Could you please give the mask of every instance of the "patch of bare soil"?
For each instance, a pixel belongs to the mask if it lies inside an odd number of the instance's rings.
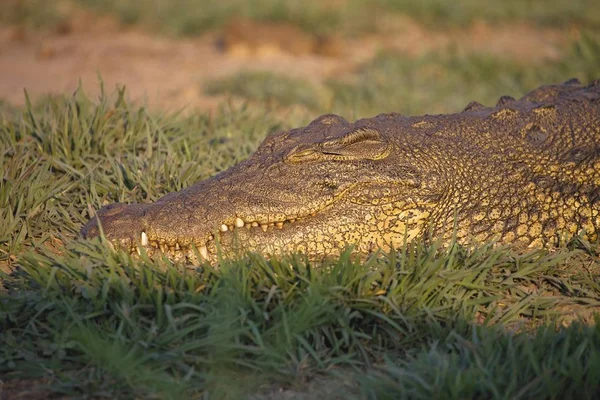
[[[556,59],[560,56],[568,42],[578,37],[579,33],[575,28],[569,31],[530,26],[524,23],[497,25],[491,25],[483,21],[478,21],[465,28],[456,28],[445,31],[432,31],[427,29],[411,19],[395,17],[385,23],[384,29],[396,32],[383,38],[387,46],[404,52],[409,56],[418,56],[430,51],[435,51],[452,48],[460,51],[487,54],[497,57],[517,60],[525,64],[535,63],[547,59]]]
[[[346,375],[339,372],[337,377],[325,376],[318,376],[310,380],[304,381],[300,380],[294,387],[283,387],[276,385],[267,385],[258,393],[248,398],[252,400],[309,400],[316,399],[343,400],[347,398],[349,394],[356,391],[356,384],[351,379],[353,372],[349,370]],[[347,378],[340,377],[345,375]]]
[[[7,274],[12,272],[9,261],[3,261],[5,260],[1,261],[0,262],[0,272],[2,272],[7,273]],[[2,287],[1,284],[2,280],[0,277],[0,292],[2,291]]]
[[[274,22],[266,23],[238,17],[230,20],[219,35],[218,44],[223,50],[232,55],[243,56],[251,56],[287,53],[297,56],[312,54],[334,57],[339,57],[345,54],[346,45],[341,38],[334,36],[316,35],[305,32],[299,28],[288,23]]]
[[[157,36],[138,28],[124,28],[112,19],[80,12],[50,32],[31,32],[17,26],[0,28],[0,97],[17,106],[24,103],[24,88],[33,99],[48,93],[69,93],[75,91],[80,80],[88,94],[97,95],[99,91],[98,76],[102,77],[106,88],[111,90],[117,85],[126,85],[131,100],[143,100],[153,109],[171,111],[183,109],[213,109],[223,99],[203,94],[204,83],[245,70],[265,70],[307,79],[316,82],[350,73],[385,48],[397,49],[412,58],[430,51],[441,51],[451,46],[465,51],[486,52],[516,59],[526,63],[557,57],[574,33],[546,29],[540,30],[524,25],[498,27],[480,23],[467,28],[444,32],[433,32],[407,19],[385,22],[393,27],[388,34],[375,34],[355,39],[343,39],[339,37],[315,37],[285,23],[261,23],[235,18],[220,31],[207,34],[197,38],[173,38]]]
[[[49,383],[47,379],[36,379],[32,378],[22,379],[4,379],[0,375],[0,400],[39,400],[46,399],[50,396],[46,387]],[[53,399],[65,399],[65,396],[55,396],[54,394]]]

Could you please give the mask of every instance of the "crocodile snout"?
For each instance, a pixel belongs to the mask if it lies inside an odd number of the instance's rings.
[[[107,238],[112,241],[118,241],[122,246],[129,247],[133,246],[136,242],[144,242],[147,238],[144,240],[147,216],[151,204],[130,204],[114,203],[101,208],[96,214],[81,230],[80,235],[84,238],[92,238],[98,236],[101,230]]]

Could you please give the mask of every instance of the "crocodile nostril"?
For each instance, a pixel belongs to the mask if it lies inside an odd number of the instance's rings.
[[[129,206],[128,205],[120,203],[114,203],[104,206],[98,210],[97,214],[101,217],[106,217],[115,215],[120,213],[124,209]]]

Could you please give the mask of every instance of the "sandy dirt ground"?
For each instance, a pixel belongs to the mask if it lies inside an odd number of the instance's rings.
[[[102,77],[106,90],[111,91],[118,85],[126,85],[131,100],[145,102],[150,108],[168,111],[183,110],[209,110],[215,108],[223,98],[205,95],[202,87],[206,82],[228,76],[242,70],[260,70],[286,74],[316,82],[349,74],[383,49],[395,49],[413,58],[426,52],[441,51],[451,46],[467,52],[481,52],[515,59],[528,63],[557,57],[576,32],[536,29],[525,25],[493,26],[479,22],[467,28],[441,32],[430,31],[409,20],[386,21],[394,26],[390,34],[371,35],[355,39],[329,38],[314,38],[296,28],[278,23],[256,23],[236,19],[218,31],[194,38],[175,38],[156,35],[147,30],[122,26],[112,19],[83,14],[47,32],[32,32],[16,26],[0,27],[0,98],[16,105],[24,104],[24,88],[33,99],[48,93],[61,94],[74,92],[80,80],[87,94],[96,95],[99,91],[98,76]]]

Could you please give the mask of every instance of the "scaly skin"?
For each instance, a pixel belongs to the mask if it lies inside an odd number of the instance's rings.
[[[597,241],[600,228],[600,80],[584,88],[576,79],[560,85],[542,86],[517,101],[504,95],[495,107],[488,108],[473,102],[460,114],[411,117],[387,114],[350,123],[336,115],[323,115],[306,127],[269,135],[250,158],[229,169],[179,192],[169,194],[152,204],[115,204],[104,207],[83,227],[82,236],[91,237],[98,235],[97,218],[109,240],[132,251],[143,245],[151,255],[164,252],[174,259],[216,258],[217,241],[226,257],[239,247],[268,254],[300,250],[313,258],[337,254],[350,244],[360,253],[401,246],[405,240],[431,235],[449,239],[456,223],[455,235],[459,242],[492,240],[526,247],[553,245],[584,230],[589,240]]]

